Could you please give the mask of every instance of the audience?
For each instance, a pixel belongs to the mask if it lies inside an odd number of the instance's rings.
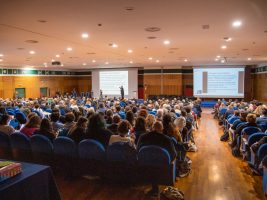
[[[0,132],[5,133],[5,134],[10,135],[15,132],[15,129],[13,127],[9,126],[9,121],[10,123],[11,117],[7,114],[2,114],[4,115],[0,115]]]
[[[22,133],[29,137],[31,137],[35,131],[39,129],[41,121],[41,118],[39,116],[35,115],[34,115],[30,117],[28,121],[25,125],[20,131]]]
[[[41,127],[32,134],[37,135],[42,135],[46,137],[52,142],[53,142],[53,141],[56,137],[56,131],[55,133],[52,127],[52,125],[49,120],[50,119],[45,118],[43,119],[42,120],[40,126]]]
[[[70,129],[68,133],[68,137],[72,139],[77,144],[84,139],[85,139],[85,134],[87,126],[88,120],[88,119],[84,117],[80,117],[75,125]]]

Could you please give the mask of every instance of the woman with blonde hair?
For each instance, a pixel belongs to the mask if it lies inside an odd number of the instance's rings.
[[[150,114],[146,117],[145,122],[146,120],[146,130],[149,132],[153,131],[152,130],[153,124],[154,124],[156,120],[154,115]]]

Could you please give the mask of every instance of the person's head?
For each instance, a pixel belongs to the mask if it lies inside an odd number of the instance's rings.
[[[6,108],[1,106],[0,109],[0,114],[6,114]]]
[[[256,123],[256,115],[251,113],[247,115],[246,120],[248,123]]]
[[[180,130],[182,130],[186,125],[186,121],[184,117],[180,117],[176,119],[175,119],[174,123],[176,127]]]
[[[10,120],[11,119],[9,115],[5,114],[4,114],[0,116],[0,125],[8,125],[8,124]]]
[[[187,116],[187,112],[183,109],[181,111],[181,116],[186,117]]]
[[[87,127],[88,119],[84,117],[80,117],[77,122],[76,125],[76,126],[80,128],[84,128],[85,129]]]
[[[41,120],[39,116],[35,115],[36,116],[31,116],[33,117],[29,118],[29,120],[26,124],[25,127],[30,128],[39,128],[40,126]]]
[[[94,113],[90,118],[88,122],[87,128],[87,132],[97,132],[97,131],[105,128],[105,123],[103,117],[98,113]]]
[[[141,109],[139,112],[138,116],[146,118],[148,114],[147,110],[145,109]]]
[[[245,121],[248,114],[248,112],[244,110],[241,111],[241,115],[240,119],[243,121]]]
[[[103,102],[99,103],[99,108],[104,108],[105,106]]]
[[[144,118],[142,117],[138,117],[136,120],[135,127],[135,131],[140,132],[146,132],[146,122]]]
[[[137,107],[135,106],[132,107],[132,112],[135,114],[137,111]]]
[[[106,112],[106,116],[108,117],[112,117],[113,115],[113,113],[111,109],[108,109]]]
[[[59,118],[59,122],[63,124],[67,123],[66,122],[64,114],[63,116],[62,114]]]
[[[191,113],[191,107],[190,106],[186,106],[185,109],[186,113]]]
[[[267,108],[263,108],[262,111],[262,115],[266,116],[267,118]]]
[[[37,113],[33,112],[29,113],[27,117],[28,119],[28,121],[31,117],[35,116],[38,116]]]
[[[41,131],[47,132],[46,131],[52,132],[52,126],[50,122],[47,118],[45,118],[41,120],[40,128],[40,132]]]
[[[119,135],[124,137],[125,136],[128,134],[130,127],[130,123],[126,120],[122,120],[118,125],[118,133]]]
[[[126,119],[133,127],[134,123],[134,115],[132,111],[128,111],[126,114]]]
[[[172,118],[170,114],[167,114],[163,116],[163,121],[162,121],[164,129],[172,122]]]
[[[121,108],[118,104],[115,108],[116,110],[116,112],[120,112]]]
[[[157,132],[158,133],[162,133],[163,129],[163,126],[161,122],[160,121],[156,121],[153,125],[153,131]]]
[[[75,117],[73,113],[71,112],[70,112],[66,114],[65,117],[65,122],[68,123],[72,123],[75,119]]]
[[[53,122],[57,122],[58,121],[60,116],[59,112],[52,112],[50,116],[51,121]]]
[[[240,116],[240,111],[239,110],[235,110],[234,113],[235,116]]]
[[[112,122],[116,124],[118,124],[119,123],[121,119],[119,115],[114,115],[112,119]]]
[[[156,120],[154,115],[150,114],[149,114],[145,120],[146,121],[146,125],[148,129],[151,129]]]

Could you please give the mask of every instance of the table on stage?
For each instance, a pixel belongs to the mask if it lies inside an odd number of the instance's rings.
[[[56,200],[61,199],[58,189],[53,176],[51,168],[48,166],[39,165],[35,164],[20,162],[22,165],[22,173],[10,178],[0,182],[0,199],[3,200]]]

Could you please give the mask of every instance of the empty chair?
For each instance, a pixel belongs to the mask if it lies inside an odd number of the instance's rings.
[[[79,151],[80,168],[83,174],[96,175],[101,176],[105,176],[104,171],[106,171],[106,154],[104,146],[99,142],[95,140],[89,139],[85,139],[79,143],[78,151]]]
[[[32,151],[33,161],[37,163],[46,165],[53,166],[53,145],[49,139],[45,136],[41,135],[33,135],[30,140],[31,146]]]
[[[57,171],[62,172],[65,174],[72,176],[76,175],[75,174],[75,169],[79,168],[78,167],[78,163],[77,158],[78,160],[78,155],[77,146],[73,140],[67,137],[57,137],[54,141],[54,148],[55,162]]]
[[[136,149],[125,142],[116,142],[107,147],[107,153],[108,169],[109,175],[108,173],[109,178],[120,181],[127,182],[131,182],[135,181],[137,171],[136,170],[137,158],[137,154]]]
[[[11,153],[11,149],[9,136],[6,134],[2,132],[0,132],[0,158],[9,159],[10,159],[12,154]]]
[[[163,148],[157,146],[151,145],[147,146],[144,146],[139,150],[138,155],[139,174],[140,174],[143,181],[150,183],[152,183],[152,185],[156,185],[160,184],[165,185],[174,185],[176,175],[175,168],[175,161],[171,162],[170,156],[167,150]]]
[[[23,161],[31,161],[32,156],[31,154],[31,150],[30,139],[25,135],[21,133],[14,133],[10,135],[10,140],[12,152],[12,155],[14,160]]]

